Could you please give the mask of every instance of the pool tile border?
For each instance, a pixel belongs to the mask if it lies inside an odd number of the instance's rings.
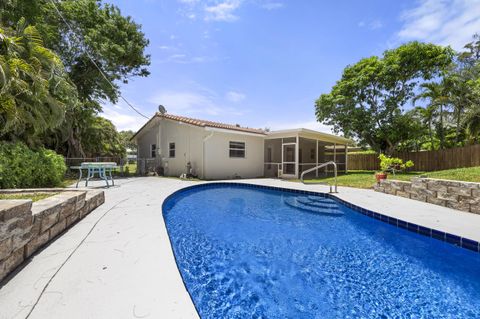
[[[228,185],[231,186],[240,186],[246,188],[251,188],[275,190],[304,195],[310,195],[333,199],[334,200],[351,209],[358,213],[362,214],[366,216],[405,230],[424,236],[438,240],[475,252],[480,253],[480,243],[470,239],[419,225],[372,211],[353,204],[342,199],[332,194],[328,193],[278,187],[246,183],[232,182],[213,182],[209,183],[204,183],[183,188],[171,194],[164,200],[164,204],[175,195],[194,189]]]

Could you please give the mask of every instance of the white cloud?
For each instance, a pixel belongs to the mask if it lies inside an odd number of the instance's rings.
[[[243,101],[246,97],[246,95],[242,93],[234,91],[230,91],[226,93],[226,99],[232,102],[237,103]]]
[[[268,2],[261,4],[261,7],[267,10],[274,10],[279,9],[284,7],[284,4],[280,2],[268,1],[270,2]]]
[[[239,16],[236,14],[237,10],[245,4],[252,4],[258,7],[269,11],[279,9],[284,7],[283,3],[277,0],[252,0],[248,1],[244,0],[211,0],[207,1],[193,0],[179,0],[177,1],[184,5],[179,10],[180,14],[187,18],[194,20],[198,17],[202,16],[205,21],[233,22],[239,19]]]
[[[227,0],[210,6],[206,6],[204,9],[206,13],[205,21],[222,21],[229,22],[236,21],[239,17],[235,15],[235,11],[239,8],[241,4],[241,0]]]
[[[242,115],[243,113],[237,109],[229,107],[220,103],[217,95],[209,90],[201,89],[200,90],[182,91],[163,91],[158,93],[149,99],[149,102],[156,105],[161,104],[165,106],[168,112],[176,115],[193,116],[199,117],[204,119],[210,116],[233,115]]]
[[[191,57],[186,54],[180,53],[176,54],[173,54],[162,60],[158,61],[160,63],[171,63],[184,64],[201,63],[210,62],[215,60],[215,59],[211,57],[201,56],[195,56]]]
[[[361,28],[366,27],[371,30],[375,30],[383,28],[384,25],[383,24],[381,20],[375,19],[377,20],[369,21],[371,22],[360,21],[357,25]]]
[[[135,111],[131,110],[126,104],[122,102],[116,105],[108,104],[103,106],[103,111],[100,115],[112,121],[116,127],[118,131],[126,130],[130,130],[137,131],[148,120],[143,117],[135,113]],[[152,114],[145,114],[146,116],[150,116]],[[139,109],[136,105],[135,108]]]
[[[379,20],[376,20],[372,21],[369,25],[370,29],[373,30],[381,29],[383,27],[383,23]]]
[[[471,42],[472,35],[480,31],[480,1],[476,0],[421,0],[416,7],[402,13],[401,18],[403,22],[402,28],[397,34],[398,39],[402,41],[409,40],[421,40],[443,45],[450,45],[457,50],[462,48],[466,43]]]

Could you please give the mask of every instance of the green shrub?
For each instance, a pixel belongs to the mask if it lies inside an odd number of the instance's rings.
[[[396,171],[402,171],[408,168],[410,168],[414,166],[414,162],[410,160],[404,163],[402,159],[399,158],[389,157],[383,154],[380,154],[378,158],[380,159],[380,167],[383,172],[389,172],[389,171],[393,172],[394,175]]]
[[[66,166],[63,157],[53,151],[42,148],[35,150],[30,149],[24,144],[19,142],[15,143],[0,142],[0,188],[23,188],[52,187],[59,186],[63,180],[66,170]]]

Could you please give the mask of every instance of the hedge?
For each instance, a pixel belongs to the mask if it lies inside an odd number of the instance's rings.
[[[54,187],[58,186],[62,183],[66,169],[66,165],[62,156],[51,150],[40,148],[36,150],[32,150],[24,144],[19,142],[15,143],[4,142],[0,142],[0,188],[26,188],[49,187]]]

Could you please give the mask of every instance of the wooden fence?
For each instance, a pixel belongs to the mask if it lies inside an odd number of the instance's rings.
[[[394,157],[398,157],[405,161],[410,160],[414,162],[413,170],[418,171],[432,171],[456,168],[480,166],[480,145],[469,145],[471,146],[460,147],[442,150],[413,152],[398,152],[393,154]],[[348,170],[379,170],[380,164],[377,154],[348,154]]]

